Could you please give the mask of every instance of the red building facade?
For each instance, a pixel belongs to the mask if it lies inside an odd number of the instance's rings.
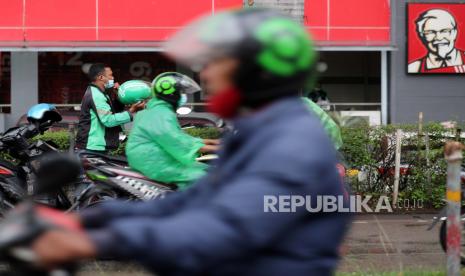
[[[241,8],[244,0],[197,0],[193,1],[181,0],[81,0],[77,1],[65,0],[0,0],[0,43],[4,46],[29,47],[72,46],[99,46],[98,42],[120,42],[113,45],[140,46],[137,42],[162,42],[171,34],[191,20],[203,14],[212,14],[222,9]],[[325,45],[390,45],[390,0],[306,0],[304,6],[304,23],[312,33],[317,41]]]

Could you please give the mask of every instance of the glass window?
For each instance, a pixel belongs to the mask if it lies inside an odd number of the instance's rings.
[[[319,82],[311,95],[314,101],[319,101],[319,104],[331,111],[334,116],[340,119],[341,124],[348,124],[361,119],[371,124],[379,124],[381,120],[381,57],[379,52],[321,52],[321,60],[326,66],[326,70],[320,76]]]
[[[164,57],[162,53],[144,52],[120,52],[114,53],[92,52],[47,52],[39,54],[39,102],[44,102],[58,104],[80,104],[83,95],[89,83],[86,73],[90,64],[99,62],[107,65],[111,67],[115,77],[115,81],[121,83],[128,80],[135,79],[141,79],[151,82],[155,76],[162,72],[175,70],[176,66],[173,62]]]

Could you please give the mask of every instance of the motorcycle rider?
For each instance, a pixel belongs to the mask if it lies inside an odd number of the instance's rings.
[[[332,275],[337,265],[339,247],[349,222],[348,213],[330,212],[308,212],[302,207],[290,212],[289,205],[276,206],[279,211],[265,211],[264,206],[266,196],[291,195],[311,196],[313,208],[316,196],[340,196],[343,191],[335,166],[337,161],[335,150],[316,117],[304,105],[298,94],[314,66],[317,56],[313,44],[304,28],[288,17],[269,10],[249,9],[219,13],[210,18],[204,18],[177,34],[167,46],[176,61],[201,69],[201,75],[209,93],[211,110],[225,118],[233,119],[237,131],[225,139],[218,161],[209,173],[186,191],[172,194],[161,200],[150,202],[110,202],[80,214],[75,219],[63,213],[64,218],[82,223],[86,231],[51,230],[39,237],[32,247],[41,265],[51,267],[64,262],[109,254],[120,259],[137,261],[155,273],[164,275]]]
[[[307,97],[302,97],[302,99],[308,107],[320,120],[326,132],[332,141],[334,146],[336,150],[339,150],[343,143],[339,126],[337,124],[326,111],[325,111],[316,103]]]
[[[199,153],[217,152],[220,141],[209,139],[202,139],[193,137],[183,131],[177,121],[176,110],[187,102],[187,94],[192,94],[202,90],[197,83],[185,75],[174,72],[165,72],[156,77],[152,84],[152,98],[147,102],[145,110],[141,111],[136,117],[126,145],[126,155],[130,166],[153,180],[168,183],[176,184],[179,189],[186,189],[190,183],[204,175],[207,165],[195,161]]]
[[[135,113],[144,107],[143,104],[135,104],[130,107],[128,111],[119,112],[118,103],[112,101],[110,93],[108,91],[113,88],[115,84],[113,74],[111,68],[101,63],[95,63],[89,68],[88,76],[91,82],[84,95],[82,100],[76,140],[76,145],[77,149],[100,152],[104,152],[117,148],[119,144],[119,134],[122,130],[121,126],[131,121]]]

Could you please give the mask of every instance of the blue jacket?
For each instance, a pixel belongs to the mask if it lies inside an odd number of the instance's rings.
[[[237,133],[225,139],[223,148],[216,166],[192,188],[158,201],[138,203],[111,202],[84,213],[83,220],[100,253],[138,261],[152,271],[162,275],[319,275],[333,275],[338,259],[338,251],[349,221],[347,213],[311,213],[302,208],[290,213],[264,212],[264,195],[343,195],[343,188],[336,170],[336,152],[316,117],[309,112],[300,99],[294,98],[278,101],[260,111],[235,121]]]

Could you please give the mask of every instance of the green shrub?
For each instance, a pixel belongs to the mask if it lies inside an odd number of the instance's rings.
[[[452,132],[443,128],[440,124],[432,123],[424,126],[422,134],[418,135],[418,127],[414,125],[391,125],[379,127],[358,126],[342,128],[342,135],[344,143],[341,152],[348,167],[362,171],[362,179],[355,177],[348,178],[353,192],[374,195],[390,195],[393,191],[394,177],[392,173],[395,167],[396,129],[402,129],[404,133],[402,141],[401,164],[408,167],[409,174],[400,176],[399,187],[399,195],[400,199],[420,200],[432,207],[442,206],[446,183],[446,165],[443,155],[443,148],[445,141],[453,138]],[[426,134],[428,138],[428,151],[426,145]]]
[[[185,132],[192,136],[197,137],[204,139],[216,139],[220,138],[221,134],[220,130],[218,128],[212,127],[206,127],[204,128],[191,128],[185,129]]]
[[[19,160],[16,159],[11,156],[7,153],[5,152],[1,152],[0,155],[0,160],[3,160],[15,165],[19,164]]]
[[[126,143],[124,142],[122,143],[120,143],[117,149],[112,151],[111,154],[112,155],[121,156],[125,156],[125,149]]]
[[[69,132],[66,130],[62,130],[58,131],[48,131],[41,135],[36,136],[31,140],[35,141],[40,140],[47,142],[51,142],[57,145],[60,150],[68,150],[70,145],[70,141]]]
[[[443,203],[446,185],[446,165],[443,155],[443,147],[446,140],[453,139],[453,132],[446,130],[439,124],[428,124],[423,127],[423,135],[417,135],[418,130],[416,125],[391,125],[379,127],[371,127],[361,124],[354,125],[340,128],[344,143],[340,151],[348,168],[357,169],[363,172],[364,178],[348,177],[349,183],[354,193],[369,194],[375,196],[392,194],[393,190],[394,176],[389,173],[381,173],[379,168],[394,169],[395,165],[395,135],[396,129],[401,129],[410,135],[404,135],[402,142],[402,157],[401,164],[409,166],[410,174],[400,176],[399,195],[400,199],[420,200],[433,207],[440,207]],[[69,135],[67,131],[49,131],[35,138],[55,143],[61,150],[69,150]],[[220,137],[221,133],[217,128],[208,127],[206,128],[190,128],[184,130],[190,135],[205,139],[215,139]],[[125,145],[123,142],[118,149],[111,154],[120,155],[125,155]],[[429,151],[426,150],[425,139],[426,133],[429,138]]]
[[[48,131],[41,135],[36,136],[31,140],[35,141],[40,140],[53,143],[57,145],[60,150],[68,150],[70,143],[69,132],[66,130],[61,130],[57,131]],[[185,130],[185,132],[195,137],[198,137],[204,139],[216,139],[220,137],[221,133],[219,129],[212,127],[207,127],[203,128],[190,128]],[[125,149],[125,144],[121,143],[118,149],[112,152],[117,155],[124,155]]]

